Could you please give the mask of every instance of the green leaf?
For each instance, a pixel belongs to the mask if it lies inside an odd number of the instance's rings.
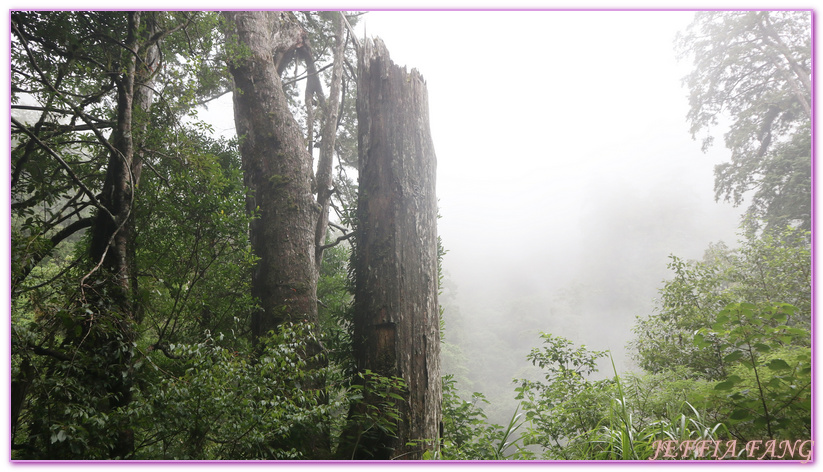
[[[804,337],[809,337],[811,333],[807,330],[802,328],[792,327],[787,327],[785,331],[789,334]]]
[[[722,360],[726,363],[731,363],[739,359],[743,356],[743,352],[738,350],[726,355]]]
[[[789,344],[793,341],[794,337],[790,335],[779,335],[781,336],[777,336],[777,338],[781,343],[785,344]]]
[[[731,419],[739,421],[747,419],[752,416],[751,415],[749,411],[744,409],[740,409],[733,411],[730,416]]]
[[[780,370],[788,370],[792,368],[785,360],[781,359],[772,359],[767,365],[768,368],[775,371]]]
[[[711,344],[705,340],[705,339],[704,335],[698,332],[694,335],[693,342],[697,347],[702,348],[709,347]]]
[[[713,331],[722,331],[726,329],[729,322],[729,318],[726,316],[720,315],[712,326]]]
[[[728,380],[720,382],[719,383],[715,385],[714,390],[719,391],[725,391],[730,390],[734,387],[735,383],[735,382]]]
[[[759,352],[762,353],[766,353],[771,351],[771,347],[763,343],[756,343],[752,346]]]

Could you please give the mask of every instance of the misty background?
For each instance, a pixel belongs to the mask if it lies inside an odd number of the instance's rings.
[[[516,405],[513,378],[531,378],[540,373],[525,360],[529,350],[540,345],[540,331],[560,335],[592,350],[610,350],[620,372],[634,369],[628,344],[636,317],[651,315],[661,282],[669,276],[668,255],[698,260],[710,243],[722,241],[734,248],[741,209],[714,200],[714,166],[730,158],[722,143],[722,126],[715,133],[719,142],[705,154],[689,134],[687,90],[680,83],[692,64],[675,59],[675,35],[690,25],[694,12],[666,11],[413,12],[381,11],[366,13],[357,27],[358,36],[381,37],[395,63],[419,70],[427,81],[431,127],[438,163],[439,234],[447,253],[443,262],[444,288],[440,301],[445,310],[444,374],[454,374],[461,393],[482,392],[490,402],[485,408],[491,422],[506,424]],[[234,135],[230,96],[225,96],[200,114],[226,136]],[[613,374],[609,360],[600,365],[602,376]]]

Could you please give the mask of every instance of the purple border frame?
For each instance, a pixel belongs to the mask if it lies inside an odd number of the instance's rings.
[[[812,442],[811,461],[789,460],[770,461],[734,460],[713,461],[709,460],[668,460],[664,461],[620,460],[541,460],[519,461],[491,460],[444,460],[432,461],[390,460],[368,461],[324,460],[119,460],[11,460],[11,437],[6,448],[10,464],[18,466],[35,465],[79,465],[105,466],[172,465],[176,466],[195,465],[201,466],[216,465],[270,465],[274,464],[314,466],[321,465],[382,467],[389,464],[397,466],[454,465],[487,466],[516,465],[625,465],[629,466],[648,465],[696,465],[706,466],[727,464],[732,465],[762,465],[815,464],[817,460],[817,441]],[[812,200],[811,295],[812,393],[812,439],[817,436],[817,409],[815,381],[817,377],[816,320],[818,298],[814,289],[816,285],[817,224],[816,211],[817,195],[816,188],[817,164],[816,104],[817,36],[816,31],[817,21],[815,9],[809,8],[593,8],[500,8],[476,9],[464,8],[366,8],[361,11],[387,11],[469,12],[476,11],[499,12],[689,12],[712,11],[808,11],[811,15],[812,98],[811,142]],[[9,262],[5,269],[3,293],[9,310],[7,351],[9,367],[7,381],[7,397],[10,401],[11,363],[11,267],[10,262],[11,244],[10,237],[4,242]],[[337,11],[360,10],[356,8],[314,8],[303,6],[292,8],[274,8],[270,10],[279,11],[297,9],[319,11]],[[32,8],[14,8],[15,10],[62,11],[81,11],[85,8]],[[10,180],[8,175],[3,175],[3,205],[10,196]],[[9,88],[7,107],[7,140],[11,146],[11,129],[10,125],[11,105]],[[214,11],[217,9],[166,9],[148,8],[143,11]],[[10,54],[12,36],[9,28],[6,46]],[[8,86],[11,87],[11,69],[7,63]],[[230,8],[225,11],[261,10],[257,9]],[[6,220],[8,229],[12,226],[10,211]],[[7,26],[11,21],[11,9],[7,9]],[[7,423],[10,421],[10,402],[7,406]],[[128,9],[115,8],[97,10],[124,11]],[[10,433],[11,424],[7,424],[6,431]]]

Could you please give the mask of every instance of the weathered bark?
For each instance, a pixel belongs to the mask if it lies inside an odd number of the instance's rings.
[[[289,12],[251,12],[226,12],[229,41],[236,41],[250,54],[240,58],[229,58],[229,69],[234,81],[234,112],[245,182],[251,193],[247,200],[248,210],[259,216],[250,223],[249,235],[252,248],[258,259],[252,278],[252,295],[260,301],[260,309],[252,315],[252,335],[254,341],[287,322],[308,322],[315,327],[319,325],[316,294],[318,274],[315,268],[314,229],[318,211],[311,190],[312,160],[297,122],[290,112],[278,71],[293,53],[307,44],[306,32]],[[315,425],[304,431],[302,426],[293,426],[292,435],[310,438],[303,446],[314,459],[328,458],[330,448],[329,437],[324,425]],[[323,367],[320,344],[308,344],[309,368]],[[324,379],[315,379],[303,388],[324,390]],[[276,450],[283,438],[272,437],[269,445]]]
[[[317,278],[314,255],[314,222],[318,214],[311,193],[311,157],[307,151],[301,131],[290,111],[278,73],[278,62],[305,42],[305,32],[287,12],[224,12],[229,22],[229,34],[251,54],[247,57],[229,60],[229,68],[234,80],[234,111],[245,182],[251,192],[247,202],[248,210],[259,215],[250,225],[250,238],[253,251],[259,259],[253,275],[252,294],[260,300],[260,310],[252,316],[252,329],[255,339],[289,321],[307,321],[317,324],[316,290]]]
[[[406,400],[398,405],[402,418],[395,437],[383,437],[365,447],[376,454],[375,459],[419,459],[425,449],[437,449],[442,402],[439,351],[439,328],[435,177],[436,159],[429,128],[427,89],[422,77],[415,69],[409,73],[392,62],[384,44],[379,40],[367,41],[359,55],[357,109],[359,125],[359,194],[357,212],[358,223],[354,261],[355,283],[354,341],[357,364],[359,371],[370,370],[385,376],[403,377],[407,384]],[[415,446],[405,445],[414,440],[429,441]]]

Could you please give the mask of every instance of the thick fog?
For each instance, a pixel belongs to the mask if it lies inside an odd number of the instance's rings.
[[[452,344],[444,353],[444,368],[457,376],[461,389],[482,391],[492,402],[489,413],[493,421],[506,422],[514,407],[512,378],[535,375],[524,356],[540,344],[539,331],[563,336],[595,350],[610,350],[620,371],[633,368],[626,346],[636,317],[650,314],[662,280],[668,277],[668,254],[698,259],[711,241],[735,242],[740,210],[714,200],[713,167],[729,157],[720,144],[705,155],[689,134],[687,90],[680,85],[691,64],[675,58],[674,39],[690,23],[694,13],[685,12],[370,12],[363,20],[368,35],[382,37],[396,63],[419,69],[427,81],[432,130],[438,161],[439,233],[448,252],[444,262],[447,284],[441,302],[446,309],[446,341]],[[608,374],[612,367],[608,362],[600,368]]]
[[[711,242],[735,243],[740,210],[714,200],[713,167],[729,158],[721,143],[705,154],[689,134],[687,90],[680,85],[691,64],[675,60],[674,36],[691,22],[692,12],[369,12],[356,30],[383,39],[396,63],[420,70],[428,85],[431,127],[438,161],[439,234],[448,253],[444,261],[445,285],[441,303],[445,308],[446,340],[443,356],[445,373],[455,374],[461,390],[483,392],[492,402],[487,411],[492,421],[506,422],[515,405],[513,378],[536,375],[524,356],[540,344],[539,331],[564,336],[591,349],[611,351],[619,371],[633,369],[628,349],[635,317],[651,314],[661,281],[668,277],[668,255],[698,259]],[[211,114],[231,117],[230,99],[210,107]],[[216,122],[217,131],[232,132],[232,125]],[[602,375],[611,374],[611,363],[601,365]]]

